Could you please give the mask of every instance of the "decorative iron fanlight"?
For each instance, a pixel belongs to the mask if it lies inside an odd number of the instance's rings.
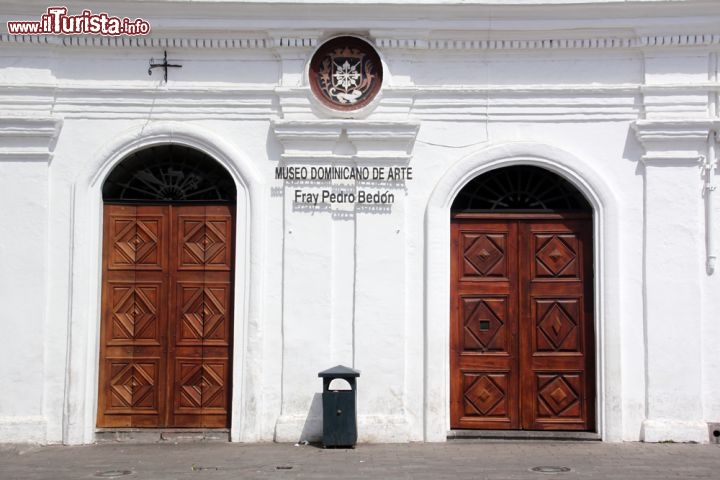
[[[542,168],[531,166],[512,166],[491,171],[477,177],[468,183],[459,193],[452,204],[452,211],[536,210],[553,211],[591,211],[591,206],[579,191],[564,178]]]
[[[115,167],[103,185],[103,200],[107,202],[126,203],[140,202],[169,203],[218,202],[235,202],[236,192],[234,183],[227,171],[214,160],[205,154],[189,147],[174,145],[164,145],[145,149],[132,154]]]

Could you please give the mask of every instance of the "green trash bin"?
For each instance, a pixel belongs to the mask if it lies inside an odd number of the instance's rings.
[[[319,372],[318,376],[323,378],[323,391],[322,395],[323,413],[323,446],[327,448],[347,447],[353,448],[357,442],[356,378],[360,376],[360,371],[339,365],[338,366]],[[350,386],[350,390],[330,390],[330,383],[336,379],[344,379]]]

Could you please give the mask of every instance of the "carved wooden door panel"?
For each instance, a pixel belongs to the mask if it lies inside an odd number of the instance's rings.
[[[520,225],[521,235],[527,247],[521,251],[521,276],[520,303],[522,314],[520,318],[520,358],[523,428],[533,430],[588,430],[594,427],[594,358],[592,282],[592,247],[591,228],[589,220],[527,221]]]
[[[451,328],[451,412],[453,428],[514,429],[519,427],[519,414],[517,322],[517,306],[518,232],[516,223],[487,221],[482,223],[456,222],[452,224],[452,258],[453,284],[451,306],[454,318]]]
[[[592,251],[590,218],[571,220],[564,218],[523,214],[503,217],[496,215],[458,215],[452,222],[450,367],[451,373],[451,428],[462,429],[590,430],[594,425],[594,359],[592,308]]]
[[[193,206],[173,207],[173,236],[175,272],[170,331],[169,375],[171,384],[169,425],[191,427],[227,427],[230,392],[230,342],[232,283],[232,258],[231,241],[233,225],[230,207],[224,206]]]
[[[107,427],[158,426],[164,421],[165,414],[166,354],[168,279],[169,217],[167,207],[119,205],[105,207],[103,258],[103,276],[99,405],[98,412],[98,425]]]
[[[102,316],[101,329],[98,427],[226,427],[229,418],[230,375],[233,206],[106,205],[104,217]]]

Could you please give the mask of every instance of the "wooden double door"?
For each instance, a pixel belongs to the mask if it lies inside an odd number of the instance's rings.
[[[595,392],[592,282],[592,220],[590,215],[494,214],[456,214],[452,220],[451,299],[451,427],[455,429],[494,429],[591,431],[595,429]]]
[[[100,347],[99,400],[97,422],[99,427],[228,427],[231,384],[231,334],[232,326],[234,205],[104,205],[103,277]]]

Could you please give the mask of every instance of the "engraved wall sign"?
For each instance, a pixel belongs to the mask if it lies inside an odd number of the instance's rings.
[[[372,46],[359,38],[345,36],[335,38],[330,40],[320,47],[313,57],[310,66],[309,77],[312,90],[316,97],[332,109],[347,111],[359,109],[367,105],[376,95],[380,89],[382,82],[382,66],[379,56]]]

